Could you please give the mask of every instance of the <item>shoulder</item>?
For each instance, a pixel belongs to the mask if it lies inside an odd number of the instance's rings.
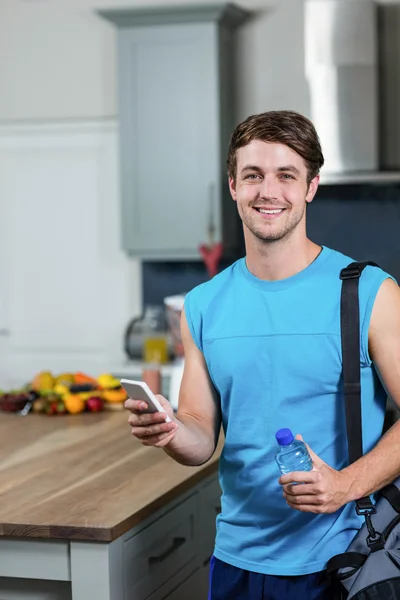
[[[208,306],[211,302],[229,287],[229,288],[236,283],[235,282],[240,275],[242,258],[238,260],[208,281],[197,286],[185,295],[185,309],[186,311],[188,306],[196,306],[200,308]]]
[[[380,287],[373,307],[368,337],[370,356],[378,371],[383,382],[389,394],[400,407],[399,384],[400,336],[400,288],[393,279],[386,279]]]
[[[393,281],[394,285],[397,285],[393,277],[387,272],[378,266],[367,265],[365,268],[360,279],[360,292],[363,296],[365,293],[367,296],[371,294],[375,296],[378,290],[384,281],[389,279]],[[334,271],[340,274],[341,270],[349,265],[353,262],[358,262],[357,259],[344,254],[338,251],[330,249],[330,264]],[[369,259],[373,261],[373,256]]]
[[[218,313],[223,304],[227,294],[231,293],[232,288],[241,277],[241,267],[240,263],[244,259],[240,259],[205,283],[198,285],[185,295],[184,307],[187,323],[193,339],[197,346],[202,352],[203,344],[203,335],[204,323],[208,321],[210,317]]]
[[[394,279],[388,276],[381,284],[377,293],[371,317],[371,333],[379,329],[386,324],[389,328],[391,324],[399,323],[400,328],[400,288]]]

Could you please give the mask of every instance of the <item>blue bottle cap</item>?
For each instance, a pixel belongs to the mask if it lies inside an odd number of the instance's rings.
[[[278,430],[275,435],[277,442],[281,445],[287,445],[293,442],[294,438],[294,437],[290,429],[286,428],[281,428],[283,429]]]

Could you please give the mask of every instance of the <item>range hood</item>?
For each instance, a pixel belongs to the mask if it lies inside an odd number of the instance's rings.
[[[310,116],[320,136],[326,163],[321,171],[321,183],[343,183],[400,181],[400,4],[379,5],[372,0],[305,0],[305,65],[310,97]]]

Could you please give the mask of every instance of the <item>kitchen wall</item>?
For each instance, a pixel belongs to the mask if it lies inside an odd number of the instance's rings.
[[[94,10],[102,8],[179,4],[207,4],[202,0],[0,0],[0,121],[29,120],[115,118],[117,113],[115,87],[115,31],[112,25],[97,16]],[[239,31],[240,79],[238,119],[253,112],[278,108],[293,108],[308,113],[308,93],[304,75],[303,46],[303,0],[239,0],[238,4],[254,12],[257,18],[244,25]],[[398,3],[398,0],[378,0],[384,4]]]
[[[115,84],[115,44],[116,32],[112,25],[95,14],[95,9],[128,6],[141,6],[179,4],[207,4],[198,0],[2,0],[0,4],[0,79],[2,86],[0,97],[0,120],[113,118],[117,115]],[[307,111],[308,97],[304,76],[302,19],[302,0],[240,0],[238,4],[256,13],[257,18],[243,26],[239,33],[240,79],[238,119],[250,113],[267,109],[294,107],[301,111]]]
[[[0,5],[0,337],[0,387],[19,385],[40,369],[85,369],[93,371],[116,370],[124,359],[122,339],[125,325],[131,317],[141,312],[142,298],[141,268],[138,261],[128,259],[119,249],[120,220],[118,176],[118,121],[116,97],[116,31],[113,25],[98,16],[95,10],[114,7],[149,5],[150,1],[102,0],[1,0]],[[254,11],[256,16],[241,28],[238,41],[239,55],[238,119],[257,111],[275,108],[294,108],[307,113],[307,89],[303,73],[302,4],[300,0],[244,0],[241,5]],[[201,265],[188,265],[186,269],[201,269]],[[183,278],[187,271],[177,268]]]
[[[189,3],[174,0],[0,0],[0,359],[0,386],[26,378],[40,368],[84,368],[102,370],[123,360],[122,339],[124,324],[141,309],[143,287],[147,298],[149,286],[158,295],[157,286],[165,276],[157,265],[145,266],[143,281],[139,262],[127,259],[119,249],[118,120],[116,97],[116,31],[110,23],[97,16],[95,10],[113,7]],[[254,16],[238,32],[239,75],[237,121],[259,110],[290,108],[308,114],[308,91],[304,75],[303,0],[241,0],[240,5],[254,12]],[[202,264],[170,265],[176,274],[175,287],[179,291],[206,277]]]

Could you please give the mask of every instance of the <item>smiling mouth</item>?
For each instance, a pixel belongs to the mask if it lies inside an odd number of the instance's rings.
[[[272,215],[276,215],[280,214],[285,210],[284,208],[280,208],[268,209],[258,207],[254,207],[256,211],[260,213],[261,214]]]

